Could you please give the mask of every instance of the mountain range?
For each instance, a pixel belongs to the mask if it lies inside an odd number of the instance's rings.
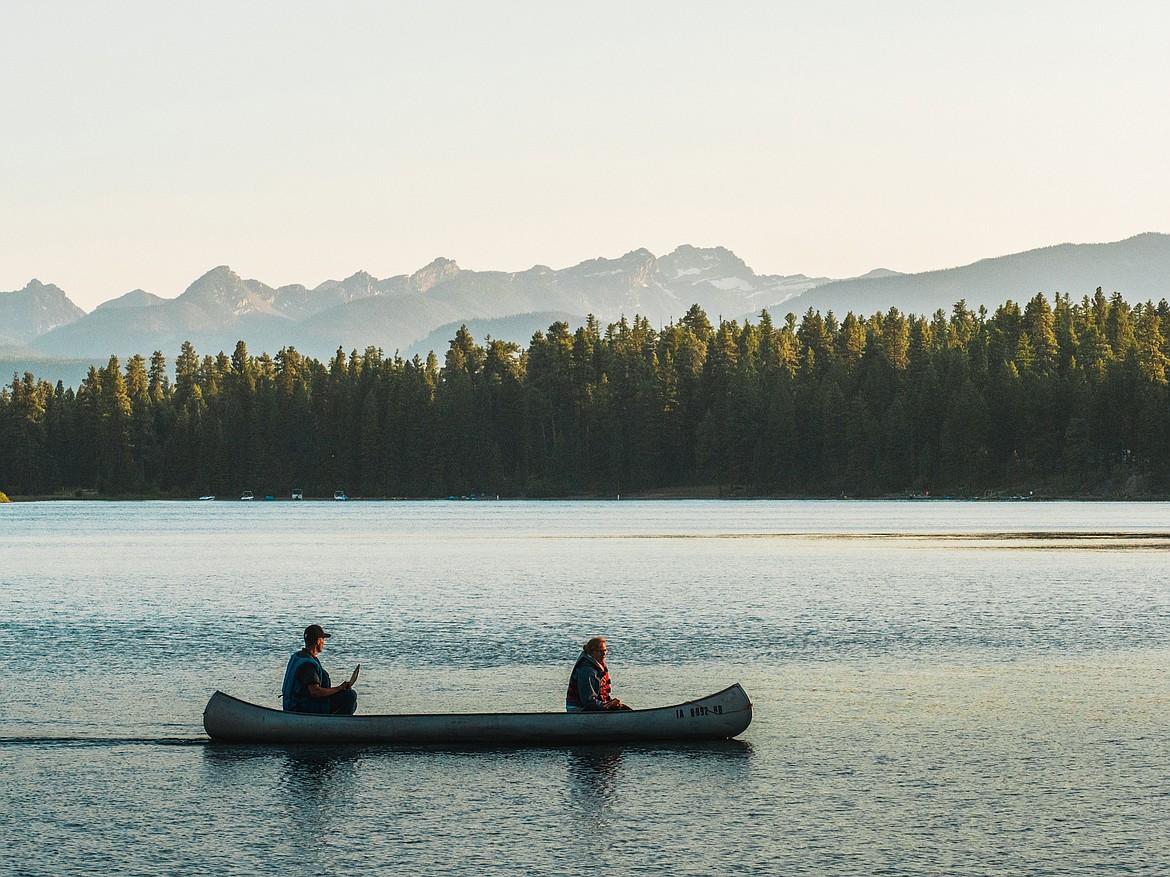
[[[1022,304],[1042,292],[1051,302],[1055,293],[1070,293],[1076,300],[1102,286],[1104,293],[1120,292],[1131,304],[1170,297],[1170,234],[1146,233],[1117,242],[1093,244],[1062,244],[979,261],[966,266],[907,275],[871,276],[823,283],[785,302],[786,311],[802,314],[810,307],[824,314],[831,310],[840,317],[850,312],[867,315],[894,305],[906,313],[929,315],[940,308],[947,311],[962,298],[973,311],[984,305],[992,310],[1010,299]]]
[[[701,306],[711,319],[756,319],[765,308],[777,319],[807,311],[868,314],[894,307],[909,313],[930,314],[964,299],[970,308],[995,307],[1007,300],[1026,301],[1037,293],[1089,295],[1098,287],[1120,292],[1131,302],[1170,297],[1170,234],[1145,233],[1116,243],[1065,244],[983,260],[961,267],[908,275],[879,268],[862,277],[840,280],[802,275],[758,275],[726,247],[700,248],[685,245],[660,258],[641,248],[616,259],[597,258],[560,271],[541,265],[516,273],[466,270],[442,257],[413,273],[379,280],[364,271],[308,289],[300,284],[274,288],[220,265],[196,280],[178,298],[166,299],[138,289],[102,304],[86,315],[59,287],[34,280],[17,292],[0,292],[0,366],[20,360],[103,359],[159,350],[173,358],[183,341],[191,341],[200,353],[230,352],[240,338],[256,353],[291,346],[318,359],[331,356],[339,346],[348,351],[373,346],[408,356],[433,349],[441,355],[459,324],[466,324],[477,341],[489,336],[526,344],[533,333],[561,319],[576,327],[591,313],[603,323],[640,314],[659,327],[682,316],[693,303]]]

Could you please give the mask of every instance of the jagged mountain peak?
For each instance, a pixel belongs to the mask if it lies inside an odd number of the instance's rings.
[[[206,281],[218,279],[227,280],[240,280],[239,275],[227,265],[220,265],[208,271],[195,281],[193,285],[202,281]]]
[[[361,297],[378,294],[377,285],[379,281],[374,276],[363,270],[359,270],[343,280],[327,280],[320,284],[313,290],[313,294],[327,292],[341,292],[346,300],[351,300]]]
[[[614,261],[622,265],[634,267],[638,270],[642,270],[653,269],[657,264],[657,257],[646,248],[639,248],[626,253],[619,259]]]
[[[626,273],[633,274],[648,274],[656,267],[657,259],[650,251],[643,247],[629,252],[616,259],[600,257],[586,261],[558,273],[578,278],[600,277]]]
[[[736,261],[741,261],[733,251],[723,246],[707,247],[699,247],[689,244],[681,244],[668,255],[677,258],[699,258],[707,260],[717,260],[728,259]]]
[[[238,318],[251,313],[276,314],[280,311],[274,307],[275,291],[259,281],[243,279],[227,265],[221,265],[207,272],[190,285],[176,301],[196,306],[209,313],[219,314],[225,317]]]
[[[410,287],[423,294],[433,287],[459,273],[461,270],[454,260],[438,257],[426,266],[413,273],[409,279]]]
[[[41,302],[66,302],[74,306],[64,291],[59,287],[51,283],[45,284],[38,279],[34,278],[29,280],[23,288],[19,290],[0,294]]]
[[[211,269],[191,283],[179,298],[187,298],[214,297],[220,295],[226,290],[233,289],[243,284],[241,278],[228,265],[222,265]]]
[[[86,316],[85,312],[74,304],[60,288],[53,284],[46,284],[34,278],[18,291],[0,293],[0,344],[22,344],[29,338],[78,321]]]
[[[658,260],[660,269],[667,278],[685,282],[732,277],[747,278],[754,278],[755,274],[740,257],[725,247],[703,248],[686,245],[682,245],[669,254]]]
[[[45,284],[36,278],[29,280],[25,287],[19,291],[28,293],[47,292],[58,293],[64,296],[64,292],[54,284]]]

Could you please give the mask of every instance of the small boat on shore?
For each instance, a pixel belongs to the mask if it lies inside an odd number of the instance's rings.
[[[330,716],[290,712],[254,705],[216,690],[204,710],[203,721],[208,737],[221,742],[413,745],[494,746],[551,746],[583,744],[727,739],[742,733],[752,721],[752,702],[740,684],[706,697],[666,707],[625,711],[533,713],[499,713]]]

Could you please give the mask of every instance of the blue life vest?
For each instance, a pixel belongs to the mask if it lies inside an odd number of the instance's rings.
[[[314,664],[317,668],[320,680],[320,686],[326,688],[331,687],[329,676],[318,659],[310,655],[297,652],[290,657],[286,670],[282,686],[282,703],[284,711],[296,711],[299,707],[307,705],[311,699],[307,689],[297,678],[302,667],[309,663]]]

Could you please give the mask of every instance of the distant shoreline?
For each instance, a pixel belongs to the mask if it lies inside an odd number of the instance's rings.
[[[579,494],[560,496],[505,496],[501,495],[364,497],[355,495],[339,501],[328,495],[308,496],[301,500],[294,500],[287,496],[258,496],[250,500],[242,500],[237,495],[198,497],[155,494],[107,495],[91,491],[81,491],[44,495],[7,495],[10,503],[81,501],[104,502],[202,502],[263,504],[267,503],[376,502],[505,502],[698,501],[783,501],[828,502],[835,501],[951,503],[1092,502],[1168,502],[1170,496],[1156,493],[1129,495],[1115,493],[1034,495],[1006,494],[971,496],[900,494],[877,496],[845,496],[758,494],[706,487],[634,491],[617,494]]]

